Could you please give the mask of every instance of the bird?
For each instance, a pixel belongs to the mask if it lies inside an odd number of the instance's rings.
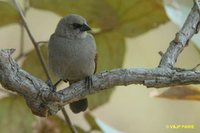
[[[81,80],[85,80],[85,81],[86,86],[89,90],[92,84],[91,76],[96,72],[97,67],[97,58],[96,43],[94,38],[92,34],[87,31],[90,31],[91,29],[87,23],[86,19],[79,15],[75,14],[71,14],[61,18],[61,19],[57,25],[55,32],[50,36],[48,47],[48,57],[49,65],[53,72],[59,79],[64,81],[68,81],[70,85]],[[69,105],[73,113],[78,113],[83,112],[87,109],[88,105],[87,97],[82,99],[71,103]]]

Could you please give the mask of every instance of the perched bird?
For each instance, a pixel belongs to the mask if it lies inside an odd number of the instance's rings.
[[[75,14],[71,14],[71,15],[66,16],[60,20],[54,33],[51,35],[48,47],[49,57],[49,65],[52,70],[56,75],[59,78],[64,81],[69,81],[70,85],[78,81],[85,79],[87,81],[84,83],[90,83],[92,82],[88,82],[90,76],[94,74],[96,70],[96,45],[94,37],[89,33],[87,31],[91,30],[86,21],[84,18],[80,16]],[[87,109],[88,103],[86,98],[75,102],[70,103],[70,108],[74,113],[78,113]],[[85,85],[88,86],[90,85]]]

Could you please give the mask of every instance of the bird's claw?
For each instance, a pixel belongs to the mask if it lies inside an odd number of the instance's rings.
[[[90,94],[90,90],[93,85],[92,77],[90,76],[89,76],[85,78],[85,85],[86,87],[89,91]]]
[[[47,80],[46,83],[51,89],[52,92],[56,92],[56,86],[54,86],[51,80]]]

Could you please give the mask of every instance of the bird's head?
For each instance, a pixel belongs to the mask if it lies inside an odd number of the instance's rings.
[[[86,20],[82,17],[78,15],[74,14],[73,14],[66,16],[60,20],[60,22],[58,24],[55,32],[57,33],[55,34],[58,34],[62,36],[65,36],[71,38],[85,38],[87,34],[87,31],[91,30],[91,29],[87,24]]]

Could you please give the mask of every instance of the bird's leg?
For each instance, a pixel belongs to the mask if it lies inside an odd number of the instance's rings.
[[[93,85],[92,77],[90,76],[89,76],[85,78],[85,85],[86,87],[89,91],[90,94],[90,89]]]
[[[56,89],[53,84],[51,80],[49,78],[46,82],[46,84],[50,87],[52,91],[55,91]]]
[[[48,80],[46,81],[47,85],[51,87],[53,92],[56,92],[56,88],[58,84],[63,80],[61,79],[59,79],[53,86],[53,84],[51,80]]]

